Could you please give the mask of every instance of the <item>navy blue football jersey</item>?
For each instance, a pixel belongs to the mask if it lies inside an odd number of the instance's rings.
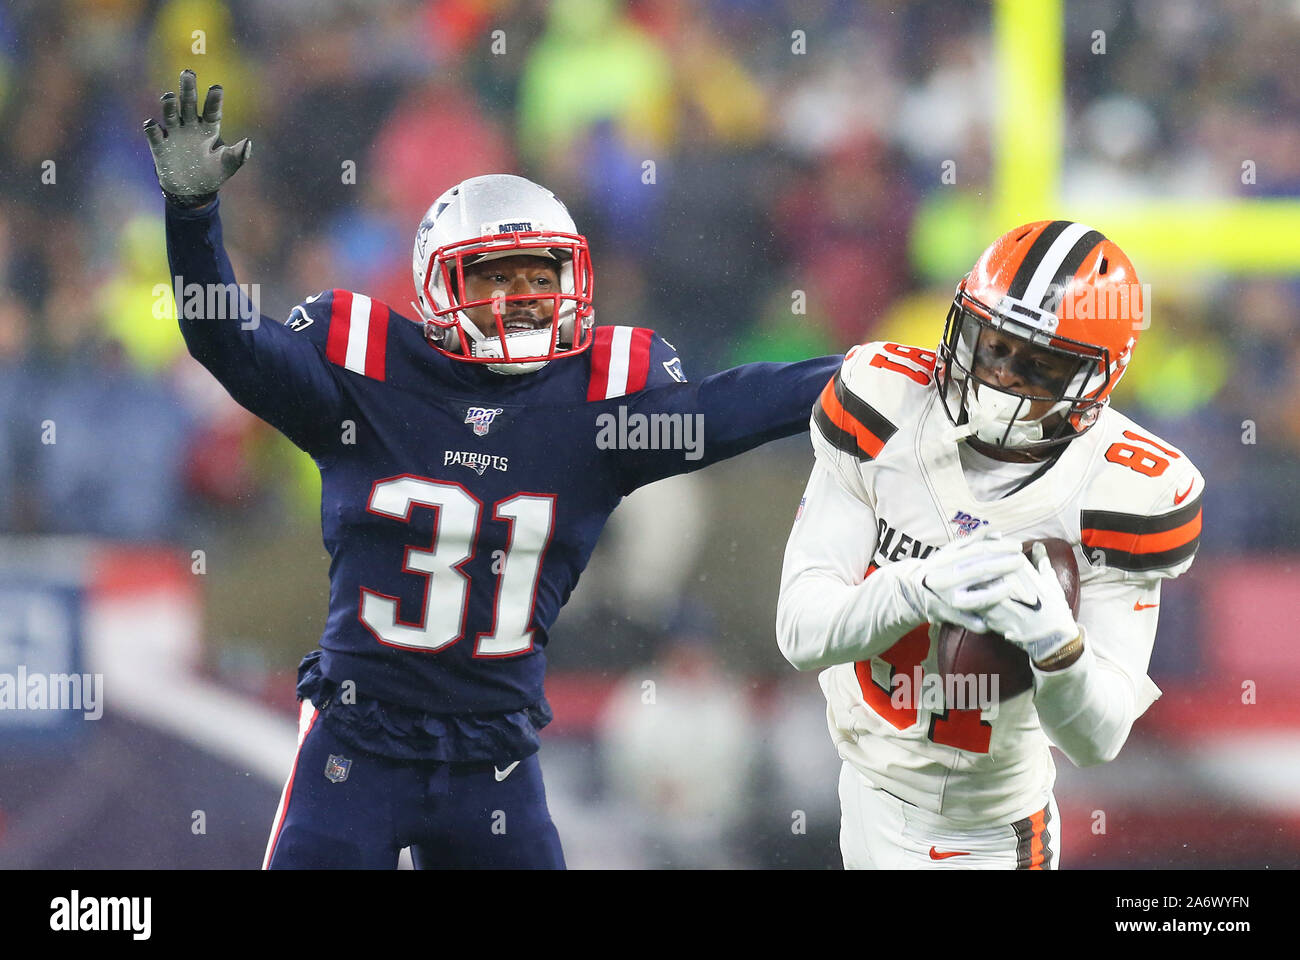
[[[329,614],[318,652],[305,660],[300,689],[319,705],[344,689],[364,703],[334,717],[360,745],[385,753],[448,760],[517,759],[537,750],[536,731],[551,718],[542,688],[548,632],[577,582],[603,526],[622,497],[646,483],[702,467],[807,428],[808,412],[842,358],[830,357],[790,364],[749,364],[689,383],[674,348],[648,329],[598,326],[591,350],[524,375],[503,375],[440,355],[427,342],[422,325],[359,293],[331,289],[294,307],[287,321],[211,317],[198,301],[177,305],[186,345],[242,405],[277,428],[315,459],[322,476],[321,528],[331,561]],[[216,204],[199,212],[167,207],[168,249],[174,278],[186,284],[235,283],[223,246]]]

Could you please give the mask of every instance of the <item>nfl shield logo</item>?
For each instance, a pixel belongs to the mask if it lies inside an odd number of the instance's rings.
[[[502,412],[502,408],[469,407],[464,422],[473,426],[474,433],[478,436],[485,436],[496,416]]]
[[[352,761],[337,755],[330,755],[324,772],[325,778],[334,783],[341,783],[347,779]]]

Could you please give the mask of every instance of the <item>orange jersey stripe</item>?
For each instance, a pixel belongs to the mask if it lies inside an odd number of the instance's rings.
[[[1031,815],[1032,833],[1030,847],[1031,858],[1028,870],[1042,870],[1045,859],[1044,852],[1043,836],[1045,825],[1045,810],[1041,810]]]
[[[1098,529],[1082,529],[1082,543],[1088,546],[1112,549],[1134,554],[1156,553],[1177,548],[1189,543],[1200,535],[1202,524],[1202,512],[1198,510],[1195,516],[1185,524],[1165,532],[1141,535]]]
[[[835,426],[853,436],[859,447],[871,458],[877,457],[883,448],[884,442],[869,429],[844,409],[835,395],[835,380],[831,379],[823,390],[820,399],[821,408]]]

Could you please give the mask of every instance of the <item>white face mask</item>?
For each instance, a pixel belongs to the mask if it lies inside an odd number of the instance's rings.
[[[1009,448],[1021,447],[1040,441],[1043,437],[1042,421],[1069,405],[1063,402],[1055,404],[1040,417],[1033,419],[1012,419],[1017,412],[1028,407],[1023,397],[972,382],[965,398],[967,421],[964,425],[954,428],[951,434],[952,439],[959,440],[971,435],[984,442]]]

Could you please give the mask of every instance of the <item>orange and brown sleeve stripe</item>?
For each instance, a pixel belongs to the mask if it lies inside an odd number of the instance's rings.
[[[1143,516],[1105,511],[1081,511],[1082,542],[1089,550],[1101,549],[1108,565],[1131,571],[1145,571],[1175,564],[1192,557],[1197,550],[1202,522],[1201,497],[1174,511],[1156,516]]]
[[[1018,839],[1016,870],[1050,870],[1053,858],[1050,808],[1045,808],[1011,825]]]
[[[875,459],[898,428],[868,404],[845,388],[839,372],[826,385],[814,409],[814,421],[823,436],[835,447],[854,456],[861,462]]]

